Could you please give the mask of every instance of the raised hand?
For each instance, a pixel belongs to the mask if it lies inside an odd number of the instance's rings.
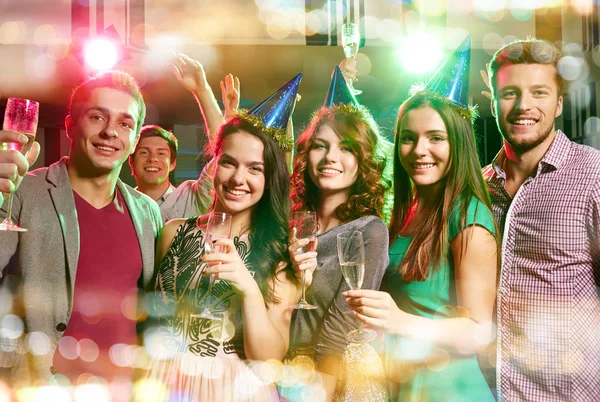
[[[487,72],[489,68],[489,63],[487,63],[485,69],[481,70],[480,69],[480,74],[484,83],[489,90],[490,91],[482,91],[481,93],[489,99],[491,100],[493,99],[491,91],[491,85],[490,87],[489,77]]]
[[[396,332],[396,328],[405,324],[407,320],[408,314],[400,310],[390,295],[385,292],[370,290],[350,290],[342,293],[355,316],[366,324],[380,328],[388,333],[392,333]]]
[[[343,75],[347,82],[358,82],[358,71],[356,68],[356,59],[353,57],[349,58],[344,58],[338,65]]]
[[[316,250],[318,243],[316,236],[310,245],[309,251],[298,254],[298,252],[301,248],[306,247],[311,243],[311,240],[306,238],[302,239],[297,239],[296,236],[297,231],[296,228],[292,228],[290,236],[290,243],[288,248],[295,276],[301,283],[302,277],[302,271],[305,271],[304,280],[305,286],[310,286],[312,282],[314,272],[317,267],[317,254]]]
[[[238,77],[234,77],[232,74],[228,74],[224,79],[224,81],[220,81],[220,85],[222,94],[222,97],[226,119],[230,117],[236,113],[239,107],[240,99],[240,82]]]
[[[240,257],[236,250],[233,240],[229,239],[218,239],[212,244],[218,252],[208,254],[204,254],[202,262],[208,263],[209,267],[203,271],[203,275],[208,275],[215,274],[215,278],[228,281],[242,297],[261,295],[260,290],[256,282]]]
[[[187,90],[195,94],[210,89],[205,72],[201,63],[182,53],[175,55],[172,63],[168,65],[169,70],[171,71],[181,86]]]
[[[34,164],[38,157],[40,152],[40,147],[39,143],[34,141],[26,157],[18,151],[14,150],[5,150],[0,146],[0,206],[4,202],[4,198],[10,193],[15,192],[19,185],[23,177],[29,169],[30,166]],[[19,133],[11,131],[0,130],[0,144],[15,142],[25,144],[28,142],[27,137]]]

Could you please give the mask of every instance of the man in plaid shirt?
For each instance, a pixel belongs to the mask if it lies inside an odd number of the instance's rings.
[[[544,41],[529,39],[507,45],[495,54],[489,67],[490,86],[493,94],[492,106],[498,127],[504,139],[504,146],[492,163],[484,169],[492,200],[494,213],[502,234],[502,261],[498,293],[498,340],[497,385],[500,398],[507,401],[600,401],[600,151],[571,142],[561,131],[555,129],[554,119],[561,114],[563,105],[563,81],[556,68],[561,54],[555,47]]]

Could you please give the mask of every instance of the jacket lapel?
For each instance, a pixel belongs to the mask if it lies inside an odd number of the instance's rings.
[[[154,245],[155,235],[150,217],[150,213],[147,209],[146,203],[136,202],[135,196],[123,183],[119,178],[117,186],[129,211],[136,233],[139,242],[143,268],[142,272],[144,288],[151,282],[154,269]]]
[[[69,312],[72,306],[75,278],[80,249],[80,237],[77,214],[73,193],[67,171],[66,163],[67,159],[63,157],[60,161],[50,166],[48,170],[47,177],[48,182],[54,185],[49,190],[52,201],[59,220],[65,247],[66,261],[66,268],[67,282],[70,288],[69,303]]]

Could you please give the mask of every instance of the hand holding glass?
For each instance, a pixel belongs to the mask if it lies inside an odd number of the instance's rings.
[[[231,235],[232,217],[230,214],[219,212],[211,212],[208,219],[205,235],[205,244],[204,249],[205,253],[210,254],[219,251],[213,244],[213,242],[219,239],[229,239]],[[210,275],[208,288],[205,298],[206,308],[199,314],[191,314],[192,317],[197,317],[214,320],[221,319],[221,317],[212,313],[208,305],[215,278],[214,275]],[[202,281],[198,281],[199,284]]]
[[[360,33],[358,24],[354,23],[347,23],[342,25],[342,44],[343,48],[346,58],[352,58],[356,56],[360,43]],[[352,80],[348,84],[349,89],[351,90],[354,95],[358,95],[362,93],[362,91],[353,87]]]
[[[299,239],[307,238],[311,240],[316,234],[318,229],[318,225],[316,213],[312,211],[296,211],[293,215],[292,222],[293,226],[296,230],[296,237]],[[307,310],[316,309],[317,307],[308,303],[305,298],[305,272],[303,269],[301,278],[302,284],[302,297],[298,304],[292,305],[291,308],[298,309],[305,309]],[[297,250],[297,254],[301,254],[310,250],[302,248]]]
[[[337,235],[337,248],[339,261],[343,276],[350,289],[356,290],[361,288],[364,278],[365,268],[364,245],[361,231],[356,231],[349,233],[342,233]],[[354,343],[366,343],[370,342],[376,338],[376,332],[371,329],[366,329],[361,324],[358,328],[348,333],[347,336],[348,341]]]
[[[13,98],[8,98],[3,124],[3,130],[18,132],[26,136],[30,140],[25,144],[13,142],[9,143],[2,143],[0,147],[1,151],[14,150],[21,152],[25,157],[34,142],[37,129],[39,113],[39,103],[27,99]],[[0,223],[0,231],[10,231],[25,232],[28,230],[19,226],[11,220],[12,213],[13,193],[10,193],[8,197],[7,215],[4,221]]]

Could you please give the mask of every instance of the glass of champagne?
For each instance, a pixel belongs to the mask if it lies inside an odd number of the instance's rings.
[[[293,213],[292,222],[293,226],[296,230],[296,239],[302,239],[307,238],[311,240],[310,244],[297,250],[297,254],[301,254],[309,251],[310,246],[318,229],[318,224],[316,212],[312,211],[297,211]],[[306,301],[304,279],[305,281],[305,271],[302,271],[302,297],[298,304],[290,306],[291,308],[295,309],[310,310],[318,308]]]
[[[26,136],[28,140],[27,144],[15,143],[4,143],[0,144],[0,150],[4,151],[11,150],[15,150],[20,152],[26,156],[34,142],[37,129],[39,114],[39,103],[27,99],[15,98],[9,98],[6,107],[3,124],[3,130],[18,132]],[[8,201],[6,218],[0,224],[0,231],[10,231],[24,232],[28,231],[12,221],[12,214],[13,192],[8,195]]]
[[[358,24],[354,23],[347,23],[342,25],[342,44],[346,59],[355,57],[358,52],[359,47],[360,43],[360,33]],[[348,81],[348,86],[354,95],[358,95],[362,93],[362,90],[354,89],[352,81]]]
[[[216,212],[212,211],[209,216],[206,229],[204,251],[208,254],[220,251],[220,247],[213,244],[217,239],[229,239],[231,235],[232,219],[232,215],[222,212]],[[210,298],[215,279],[214,274],[209,276],[209,283],[205,299],[205,304],[206,306],[200,314],[191,314],[192,317],[198,317],[213,320],[221,319],[220,315],[215,315],[210,309]]]
[[[341,233],[337,235],[337,248],[339,261],[343,276],[350,289],[356,290],[361,288],[364,277],[365,268],[364,247],[362,236],[362,232],[357,231],[349,233]],[[348,341],[354,343],[367,343],[373,341],[377,336],[374,330],[366,328],[361,324],[359,327],[347,334]]]

